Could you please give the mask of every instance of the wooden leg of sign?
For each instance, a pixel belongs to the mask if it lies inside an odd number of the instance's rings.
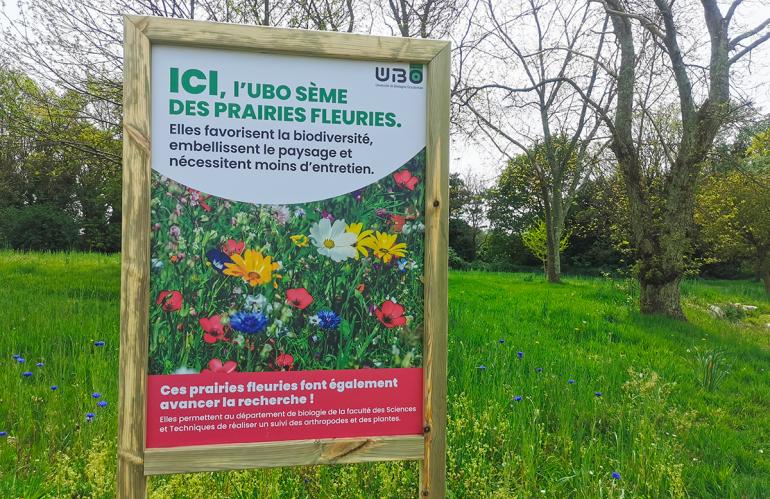
[[[424,370],[424,420],[425,444],[421,475],[421,496],[429,498],[444,498],[446,493],[446,433],[447,389],[446,385],[447,367],[447,313],[448,309],[447,286],[448,198],[450,48],[448,44],[428,65],[428,140],[426,154],[427,167],[426,178],[426,224]]]
[[[122,236],[120,359],[119,378],[118,471],[117,497],[123,499],[146,498],[146,479],[144,475],[145,403],[147,384],[147,335],[149,319],[149,251],[150,218],[149,207],[150,163],[149,125],[150,107],[150,82],[149,78],[150,44],[148,39],[136,25],[127,19],[124,23],[124,100]]]

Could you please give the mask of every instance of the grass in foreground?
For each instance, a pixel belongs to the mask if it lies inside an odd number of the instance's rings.
[[[635,313],[635,292],[626,281],[567,277],[564,285],[546,285],[538,275],[457,273],[450,275],[449,425],[447,482],[450,497],[564,497],[631,496],[762,497],[770,488],[770,399],[770,305],[759,284],[747,282],[699,281],[684,285],[688,324]],[[114,496],[119,285],[119,257],[77,254],[17,254],[0,252],[0,383],[0,430],[9,434],[0,438],[0,497],[79,496]],[[313,467],[160,477],[150,480],[153,497],[371,497],[415,497],[418,471],[416,463],[383,463],[370,465]],[[736,302],[760,307],[751,313],[733,312],[725,319],[712,318],[707,306]],[[706,367],[715,353],[725,359],[711,371],[715,385],[711,387]]]

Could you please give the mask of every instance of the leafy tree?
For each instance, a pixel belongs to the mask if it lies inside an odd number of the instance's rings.
[[[716,256],[724,259],[743,258],[752,262],[757,273],[762,280],[766,291],[770,295],[770,129],[756,136],[749,149],[749,156],[740,170],[736,169],[707,179],[698,196],[698,205],[695,214],[696,222],[700,225],[703,235]]]
[[[485,218],[486,205],[485,198],[486,188],[480,179],[470,175],[463,178],[459,173],[452,173],[449,179],[449,245],[464,259],[469,262],[475,260],[476,256],[479,237],[482,231]]]
[[[549,251],[548,237],[546,224],[543,220],[539,220],[537,224],[528,229],[522,233],[522,240],[525,247],[543,263],[544,270],[547,275],[547,263]],[[566,232],[559,241],[559,250],[564,251],[568,246],[570,233]]]

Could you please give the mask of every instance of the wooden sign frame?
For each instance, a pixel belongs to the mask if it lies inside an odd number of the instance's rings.
[[[445,497],[445,483],[447,332],[447,276],[450,42],[444,41],[386,37],[212,23],[151,17],[125,16],[124,23],[123,216],[122,239],[118,454],[118,498],[146,497],[146,475],[283,466],[422,459],[420,495],[424,497]],[[151,48],[155,44],[356,60],[420,63],[427,65],[427,123],[425,213],[424,338],[424,435],[312,440],[150,449],[145,448],[148,348],[150,263],[151,95]]]

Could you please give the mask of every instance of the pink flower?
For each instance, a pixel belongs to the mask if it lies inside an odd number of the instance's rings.
[[[398,187],[412,191],[413,191],[419,181],[418,177],[412,175],[410,171],[405,169],[406,170],[401,170],[393,174],[394,181]]]
[[[207,368],[202,369],[200,373],[221,373],[228,374],[234,372],[237,367],[237,363],[231,360],[227,361],[223,364],[220,359],[213,359],[208,362]]]
[[[204,341],[208,343],[215,343],[218,341],[224,341],[225,339],[224,327],[221,323],[221,319],[219,315],[214,315],[208,318],[200,318],[199,323],[204,331]]]

